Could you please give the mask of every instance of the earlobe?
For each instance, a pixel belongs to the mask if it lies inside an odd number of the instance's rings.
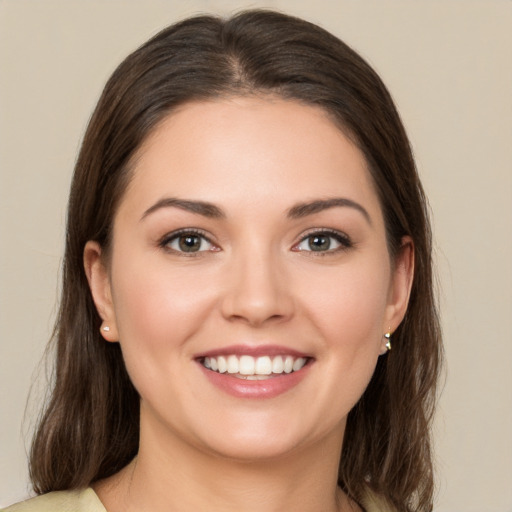
[[[109,274],[102,257],[102,250],[100,244],[94,241],[90,241],[86,243],[84,250],[84,267],[92,297],[99,315],[103,321],[100,329],[100,333],[106,341],[113,342],[118,342],[118,334],[113,304]]]
[[[413,282],[414,274],[414,242],[410,236],[403,237],[401,246],[396,256],[394,263],[385,322],[383,326],[383,353],[387,351],[386,343],[390,341],[390,337],[402,321],[406,313]],[[390,336],[387,336],[388,332]]]

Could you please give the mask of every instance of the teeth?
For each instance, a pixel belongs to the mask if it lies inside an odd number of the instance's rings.
[[[254,375],[255,373],[255,362],[254,358],[246,355],[240,357],[239,364],[239,373],[243,375]],[[234,357],[236,356],[232,356],[230,357]]]
[[[238,358],[234,355],[232,355],[227,357],[227,372],[230,374],[239,373],[239,362]]]
[[[256,368],[254,373],[258,375],[270,375],[272,372],[272,362],[269,356],[264,356],[262,357],[258,357],[256,360],[256,365],[255,363]]]
[[[250,380],[261,380],[272,374],[278,374],[289,373],[300,370],[307,363],[307,358],[300,357],[295,359],[293,356],[277,356],[273,357],[267,356],[261,356],[256,358],[248,355],[243,355],[239,357],[235,355],[228,355],[230,356],[205,357],[202,364],[207,368],[220,373],[228,373]]]
[[[284,362],[282,356],[278,356],[273,358],[272,365],[272,372],[275,373],[282,373],[284,370]]]
[[[226,359],[222,356],[219,356],[217,359],[218,371],[220,373],[226,373],[227,369],[227,363]],[[216,359],[214,358],[210,358],[210,360],[212,359]]]
[[[306,362],[305,358],[298,358],[293,362],[292,369],[293,371],[297,371],[301,369],[305,364]],[[214,369],[213,367],[213,363],[212,365],[212,369]]]

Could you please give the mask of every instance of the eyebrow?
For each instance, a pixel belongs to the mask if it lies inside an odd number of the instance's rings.
[[[371,217],[366,209],[360,204],[348,198],[329,198],[331,199],[319,200],[314,200],[309,202],[296,204],[288,210],[287,215],[289,218],[296,219],[315,214],[328,209],[338,207],[347,207],[355,209],[362,214],[370,225],[372,225]]]
[[[162,198],[144,212],[140,220],[144,219],[149,215],[158,210],[164,208],[174,207],[210,218],[225,218],[225,213],[218,207],[213,204],[208,202],[187,200],[175,198]]]
[[[292,219],[297,219],[312,215],[331,208],[340,207],[350,207],[360,212],[365,218],[370,225],[372,224],[370,215],[364,207],[358,203],[348,198],[331,198],[323,200],[314,200],[309,202],[299,203],[290,208],[287,212],[287,216]],[[140,220],[142,220],[152,213],[160,209],[174,207],[210,218],[215,218],[217,219],[226,218],[224,211],[217,206],[209,202],[188,200],[173,198],[162,198],[144,212]]]

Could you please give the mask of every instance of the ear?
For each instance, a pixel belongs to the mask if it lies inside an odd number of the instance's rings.
[[[406,236],[402,238],[401,246],[396,256],[392,269],[392,273],[385,317],[385,322],[382,333],[393,333],[402,321],[406,313],[412,286],[414,274],[414,244],[411,237]],[[381,353],[387,352],[386,342],[388,341],[383,335]]]
[[[101,334],[106,341],[113,342],[118,342],[118,332],[113,304],[110,280],[109,274],[102,257],[102,250],[100,244],[94,241],[88,241],[85,246],[83,258],[85,271],[91,292],[97,311],[103,321],[100,330]]]

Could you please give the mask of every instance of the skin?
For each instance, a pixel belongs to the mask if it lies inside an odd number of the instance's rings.
[[[276,98],[238,97],[184,105],[157,127],[138,151],[133,178],[115,216],[111,254],[107,263],[97,242],[88,242],[84,254],[85,268],[98,311],[110,331],[101,331],[107,342],[120,342],[130,376],[141,397],[140,453],[135,461],[117,475],[95,485],[95,490],[109,511],[274,510],[316,511],[357,510],[336,486],[339,458],[347,415],[365,390],[379,357],[386,352],[384,333],[396,328],[405,315],[413,274],[412,241],[406,238],[395,262],[389,261],[382,210],[362,153],[320,109]],[[199,353],[234,345],[257,346],[271,344],[301,351],[310,357],[304,378],[293,388],[272,398],[251,399],[232,396],[210,383],[196,358]],[[166,236],[183,227],[199,229],[206,237],[195,254],[180,252],[179,239]],[[158,203],[167,198],[210,203],[222,211],[222,217],[209,217],[174,205]],[[334,198],[349,199],[353,204],[329,207],[297,218],[289,211],[299,204]],[[311,232],[340,232],[341,242],[331,237],[329,250],[312,251]]]

